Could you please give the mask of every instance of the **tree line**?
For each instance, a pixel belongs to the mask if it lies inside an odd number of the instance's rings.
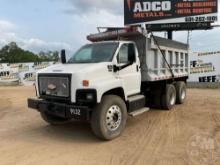
[[[25,50],[19,47],[15,42],[11,42],[0,49],[0,63],[18,63],[35,62],[44,62],[55,61],[55,62],[59,61],[59,52],[57,51],[48,51],[46,52],[42,51],[37,54],[34,53],[30,51]]]

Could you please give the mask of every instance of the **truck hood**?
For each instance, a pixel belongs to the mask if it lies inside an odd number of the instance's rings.
[[[96,71],[100,71],[100,68],[103,72],[104,70],[102,69],[106,68],[105,70],[109,69],[107,67],[108,65],[112,65],[112,63],[108,62],[104,62],[106,63],[102,63],[86,64],[60,64],[51,66],[46,68],[39,71],[38,70],[38,74],[44,73],[48,73],[48,74],[52,73],[61,74],[72,74],[79,73],[81,74],[86,73],[84,74],[90,73]]]

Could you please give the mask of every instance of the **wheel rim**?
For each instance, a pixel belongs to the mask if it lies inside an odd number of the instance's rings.
[[[174,91],[171,95],[170,100],[170,105],[174,105],[175,103],[175,101],[176,97]]]
[[[106,115],[106,119],[107,129],[111,131],[114,131],[118,129],[121,123],[122,117],[122,113],[120,107],[116,105],[111,106],[108,110]]]
[[[181,95],[181,99],[184,100],[186,96],[186,92],[183,88]]]

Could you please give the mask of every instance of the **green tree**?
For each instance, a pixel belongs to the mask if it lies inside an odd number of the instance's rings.
[[[39,58],[43,61],[56,61],[56,63],[59,59],[59,52],[57,51],[49,51],[45,52],[41,51],[39,54]]]
[[[38,62],[49,61],[53,61],[57,62],[59,59],[59,52],[57,51],[49,51],[45,52],[41,51],[38,55],[33,53],[33,52],[28,51],[24,50],[17,46],[18,45],[14,42],[12,42],[7,45],[4,46],[0,51],[0,62],[3,63],[14,63],[31,62]]]
[[[38,56],[35,54],[29,51],[26,51],[18,47],[16,43],[14,42],[12,42],[2,48],[0,51],[0,57],[1,61],[0,62],[5,63],[13,63],[30,62],[36,62],[40,60]]]

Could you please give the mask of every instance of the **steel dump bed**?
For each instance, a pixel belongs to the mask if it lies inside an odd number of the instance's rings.
[[[150,38],[148,33],[140,28],[123,28],[115,30],[115,29],[108,30],[108,31],[90,35],[87,38],[88,40],[93,42],[108,41],[114,40],[125,41],[132,41],[136,43],[138,51],[141,64],[142,77],[142,81],[151,81],[149,82],[157,81],[166,80],[174,78],[188,77],[189,73],[189,48],[187,44],[159,37],[153,37],[151,34]]]

